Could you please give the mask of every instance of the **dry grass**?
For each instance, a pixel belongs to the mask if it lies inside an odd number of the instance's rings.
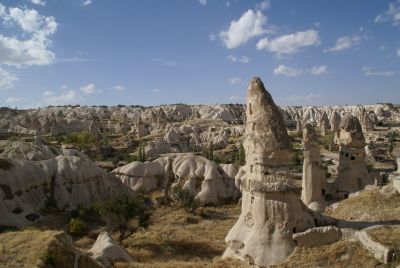
[[[275,266],[276,268],[293,267],[328,267],[332,268],[347,267],[375,267],[380,263],[365,249],[362,246],[359,242],[347,240],[343,240],[332,244],[319,247],[307,248],[301,247],[297,247],[293,253],[285,262],[280,265]]]
[[[374,189],[362,192],[358,195],[345,200],[341,201],[335,210],[327,209],[326,214],[342,220],[357,221],[367,221],[371,222],[380,221],[396,221],[400,220],[400,196],[388,198],[381,194],[378,189]]]
[[[127,250],[139,263],[118,263],[115,267],[215,267],[247,267],[237,260],[221,260],[221,257],[226,247],[224,240],[226,235],[237,219],[240,212],[240,206],[233,204],[217,207],[207,207],[195,214],[188,214],[181,209],[170,207],[165,207],[157,209],[153,216],[152,223],[148,229],[141,233],[137,233],[124,241],[124,245]]]
[[[75,260],[75,252],[68,243],[68,238],[63,231],[43,231],[31,229],[27,229],[29,230],[6,232],[0,234],[0,267],[7,267],[11,268],[16,267],[59,267],[71,267]],[[79,267],[98,267],[98,265],[86,257],[81,257],[79,263]]]
[[[376,241],[390,248],[395,249],[400,252],[400,226],[379,226],[381,227],[371,228],[366,230],[369,235]]]

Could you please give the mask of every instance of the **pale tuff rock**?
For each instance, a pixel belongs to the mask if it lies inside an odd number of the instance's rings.
[[[304,232],[300,233],[293,234],[293,238],[296,242],[298,246],[305,247],[316,247],[321,246],[326,244],[330,244],[339,241],[342,237],[342,232],[339,228],[332,226],[327,226],[325,227],[319,227],[310,229]]]
[[[337,188],[336,193],[346,196],[350,193],[356,192],[365,188],[366,185],[373,184],[373,182],[369,175],[365,158],[366,158],[365,145],[365,141],[361,126],[358,118],[347,113],[342,119],[340,126],[340,129],[337,133],[337,144],[340,146],[339,151],[339,158],[338,177],[335,182]]]
[[[331,128],[329,120],[327,114],[324,112],[320,120],[319,124],[321,135],[321,136],[325,136],[329,133]]]
[[[213,162],[201,156],[188,155],[186,156],[180,156],[174,159],[172,169],[176,179],[172,187],[179,185],[185,190],[189,191],[201,204],[216,204],[225,200],[234,200],[240,196],[239,190],[235,187],[234,174],[234,168],[230,166],[224,166],[229,171],[229,175],[225,173],[223,168],[217,165]]]
[[[92,247],[88,252],[91,257],[102,264],[106,267],[112,267],[113,261],[124,261],[128,262],[133,261],[133,258],[106,232],[101,232],[98,236],[95,243]]]
[[[30,160],[38,161],[41,160],[46,160],[51,159],[61,154],[60,150],[50,146],[44,144],[41,138],[35,137],[32,142],[18,141],[8,141],[0,146],[1,152],[0,156],[8,158],[14,158]]]
[[[235,186],[235,177],[238,171],[239,167],[233,164],[229,164],[220,166],[202,156],[188,155],[176,157],[170,160],[172,166],[168,166],[169,162],[167,157],[157,159],[152,162],[134,162],[118,168],[112,171],[121,181],[135,191],[142,191],[149,192],[157,190],[165,190],[165,187],[169,187],[168,184],[172,184],[172,187],[179,185],[186,190],[198,200],[201,204],[216,204],[226,200],[237,200],[240,196],[240,191]],[[175,179],[174,183],[166,181],[171,174]]]
[[[324,198],[326,190],[326,185],[327,183],[325,175],[325,171],[322,167],[321,163],[321,159],[318,136],[315,130],[311,124],[307,123],[303,130],[303,139],[304,157],[303,168],[302,191],[301,198],[304,203],[310,208],[314,210],[322,212],[325,208],[326,204]]]
[[[335,111],[333,112],[332,113],[330,119],[331,131],[333,132],[337,132],[335,131],[339,130],[340,122],[341,122],[341,118],[340,114],[336,111]]]
[[[59,156],[50,160],[38,161],[33,161],[17,159],[0,158],[0,216],[0,225],[9,226],[22,227],[32,222],[41,217],[40,210],[50,203],[57,208],[63,210],[70,210],[74,209],[79,205],[88,206],[93,202],[102,200],[111,194],[124,192],[129,194],[129,189],[124,185],[114,176],[108,174],[93,162],[89,160],[78,157]]]
[[[300,120],[296,120],[296,133],[300,135],[301,133],[302,135],[302,122]]]
[[[246,152],[246,170],[245,175],[239,171],[241,176],[237,176],[236,183],[240,183],[240,188],[242,192],[242,209],[240,217],[228,234],[225,240],[228,246],[224,254],[225,257],[234,257],[262,267],[277,264],[285,260],[292,252],[296,246],[292,237],[293,233],[302,232],[319,224],[323,224],[324,219],[311,211],[299,200],[289,172],[278,170],[284,168],[290,160],[292,147],[283,122],[281,114],[259,78],[254,78],[250,83],[247,98],[247,118],[244,145]]]
[[[260,79],[253,79],[250,83],[247,96],[247,114],[246,127],[244,137],[244,147],[246,152],[252,152],[246,155],[246,163],[253,163],[253,168],[258,169],[263,166],[267,166],[271,167],[285,165],[291,160],[292,146],[285,126],[283,122],[282,116],[278,108],[275,104],[271,96],[265,89],[263,84]],[[261,174],[263,170],[257,170],[257,174]]]
[[[138,162],[133,162],[124,166],[117,168],[112,171],[122,182],[135,191],[139,191],[150,192],[160,188],[163,184],[164,174],[164,169],[159,163],[155,162],[144,162],[146,163]]]
[[[139,116],[136,124],[137,134],[137,138],[141,138],[147,135],[148,134],[145,128],[145,125],[142,120],[141,116]]]
[[[374,131],[375,125],[372,119],[371,118],[369,113],[365,112],[362,118],[362,128],[363,132],[367,132]]]

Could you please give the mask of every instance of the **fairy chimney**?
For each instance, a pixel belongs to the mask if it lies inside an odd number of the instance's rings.
[[[366,156],[365,147],[365,141],[361,125],[358,118],[347,113],[342,119],[339,130],[337,133],[337,143],[339,146],[339,156],[338,177],[336,180],[337,194],[346,197],[351,193],[361,190],[367,185],[372,184],[372,180],[369,175],[365,158]]]
[[[271,96],[265,89],[262,81],[258,78],[253,78],[249,85],[247,97],[246,123],[244,141],[244,146],[246,153],[246,165],[244,169],[246,174],[238,183],[242,192],[242,205],[240,217],[228,234],[225,240],[228,246],[223,257],[231,257],[243,260],[255,265],[263,267],[280,263],[286,259],[293,251],[296,245],[292,237],[293,233],[304,231],[316,225],[308,209],[298,198],[297,189],[294,185],[291,176],[286,167],[291,158],[292,146],[284,124],[283,118]]]
[[[325,172],[321,164],[321,158],[319,144],[319,140],[316,132],[313,126],[308,122],[303,129],[303,141],[304,155],[303,170],[302,187],[301,200],[310,208],[314,210],[322,212],[325,208],[326,204],[324,198],[326,190],[327,180],[326,182]]]

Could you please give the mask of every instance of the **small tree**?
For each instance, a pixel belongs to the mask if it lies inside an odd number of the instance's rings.
[[[118,240],[120,243],[138,230],[139,228],[148,226],[151,213],[150,199],[142,194],[138,194],[134,197],[124,195],[112,197],[98,205],[99,213],[102,219],[113,232],[119,232]],[[131,223],[135,220],[135,224]]]
[[[138,150],[138,161],[143,162],[147,161],[146,160],[146,155],[144,146],[141,143]]]
[[[195,198],[189,191],[185,190],[180,186],[179,185],[172,188],[172,198],[176,201],[177,201],[180,207],[184,208],[184,210],[188,213],[194,213],[195,211],[199,206],[199,204]]]
[[[237,150],[236,157],[236,163],[239,165],[243,166],[245,163],[245,150],[243,145],[242,142]]]

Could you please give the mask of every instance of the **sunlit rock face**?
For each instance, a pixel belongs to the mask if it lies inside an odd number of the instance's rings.
[[[336,181],[337,193],[338,194],[342,193],[345,197],[349,194],[363,189],[367,185],[372,184],[372,180],[369,176],[365,159],[366,155],[365,148],[365,141],[361,125],[357,117],[347,114],[342,119],[340,126],[340,128],[337,133],[337,138],[336,142],[340,146],[339,151],[339,158],[338,177]]]
[[[224,254],[225,257],[234,257],[262,267],[280,263],[288,257],[296,246],[292,238],[293,233],[304,231],[315,226],[314,218],[308,211],[307,207],[299,200],[289,172],[284,170],[291,157],[292,146],[281,115],[270,94],[266,91],[262,82],[259,78],[253,78],[250,83],[247,96],[247,118],[244,142],[246,153],[246,164],[245,169],[246,175],[241,177],[239,182],[242,193],[242,209],[240,217],[226,237],[227,248]]]
[[[302,190],[301,198],[305,205],[314,210],[319,211],[323,211],[326,205],[325,202],[324,197],[326,190],[327,180],[326,182],[325,172],[321,164],[321,158],[319,144],[319,140],[316,132],[313,126],[308,122],[303,129],[303,138],[304,158],[303,167]]]

